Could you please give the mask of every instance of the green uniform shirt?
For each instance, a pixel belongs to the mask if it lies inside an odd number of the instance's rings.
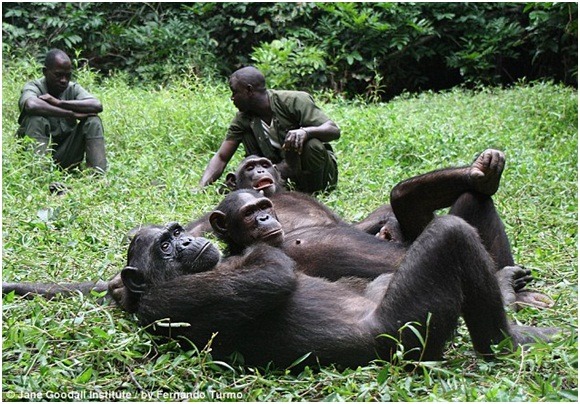
[[[24,107],[26,101],[31,97],[37,97],[41,95],[48,94],[45,77],[40,79],[31,81],[25,84],[20,96],[19,103],[20,115],[18,121],[20,125],[26,115]],[[58,136],[70,133],[75,130],[77,123],[76,119],[70,119],[58,117],[47,117],[50,124],[52,136]],[[68,101],[89,99],[94,97],[78,84],[70,81],[67,89],[60,95],[59,99]]]
[[[273,115],[273,120],[270,126],[270,135],[277,138],[281,146],[284,142],[284,138],[289,130],[312,126],[318,126],[330,120],[315,103],[311,95],[305,92],[297,91],[289,91],[267,90]],[[239,111],[232,121],[227,132],[226,140],[234,140],[243,143],[247,155],[257,155],[266,157],[276,164],[284,158],[284,151],[274,148],[263,129],[260,118]],[[325,144],[326,149],[331,150],[330,145]]]

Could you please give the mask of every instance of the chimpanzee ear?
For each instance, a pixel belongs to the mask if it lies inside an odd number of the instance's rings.
[[[147,289],[147,285],[145,281],[145,278],[140,270],[138,268],[127,266],[121,271],[121,278],[125,286],[133,293],[137,294],[141,294],[145,293]]]
[[[214,231],[220,235],[224,236],[227,234],[226,215],[222,212],[218,210],[214,210],[210,215],[209,220],[212,227]]]
[[[129,242],[133,240],[133,239],[143,227],[144,226],[140,225],[129,230],[126,235],[126,241]]]
[[[233,173],[228,173],[226,176],[225,180],[225,184],[230,191],[232,191],[236,190],[237,186],[236,184],[237,180],[237,178],[235,174]]]

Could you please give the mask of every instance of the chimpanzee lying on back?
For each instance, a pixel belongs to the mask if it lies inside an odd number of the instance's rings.
[[[310,196],[295,192],[284,192],[279,174],[275,166],[266,158],[253,156],[244,159],[234,174],[228,174],[226,181],[232,189],[256,189],[271,199],[286,236],[284,247],[286,253],[298,262],[298,269],[310,275],[335,280],[345,276],[354,276],[372,279],[381,274],[395,272],[407,250],[407,246],[414,241],[432,219],[436,210],[451,206],[450,214],[461,217],[476,228],[486,248],[493,258],[496,272],[515,265],[505,228],[496,210],[491,197],[498,189],[506,158],[502,152],[490,149],[482,153],[470,166],[438,170],[415,177],[397,184],[391,192],[391,205],[384,205],[371,214],[368,218],[353,226],[346,223],[327,207]],[[531,305],[538,307],[549,307],[554,304],[548,296],[522,289],[527,282],[531,280],[530,271],[521,268],[516,297],[518,304]],[[186,228],[191,235],[199,236],[212,230],[208,214],[200,219],[189,224]],[[383,243],[370,239],[369,233],[393,242]],[[229,243],[233,253],[239,252],[245,246]]]
[[[224,359],[234,351],[240,352],[248,365],[262,365],[272,361],[279,366],[286,366],[308,353],[313,354],[302,364],[333,363],[349,366],[361,365],[377,357],[390,359],[398,345],[384,334],[401,339],[409,359],[433,360],[441,358],[444,345],[452,336],[459,316],[463,315],[477,353],[492,355],[491,346],[507,336],[516,345],[532,342],[536,338],[548,340],[557,330],[509,325],[503,307],[502,290],[494,274],[494,264],[473,227],[452,214],[434,219],[407,249],[396,272],[379,276],[360,290],[344,282],[332,282],[296,271],[295,262],[278,247],[286,243],[271,201],[253,191],[239,191],[228,196],[210,218],[211,225],[232,245],[254,245],[240,254],[220,261],[217,249],[205,239],[189,237],[179,225],[145,227],[137,233],[130,245],[127,264],[120,276],[109,283],[109,293],[123,308],[136,314],[142,324],[156,323],[150,330],[159,335],[183,336],[198,346],[204,346],[214,333],[218,333],[211,346],[215,358]],[[341,258],[329,251],[328,261]],[[334,253],[344,246],[336,243]],[[419,339],[410,325],[421,334]]]
[[[177,223],[164,227],[145,227],[136,234],[129,248],[127,265],[121,273],[122,282],[112,282],[110,292],[127,310],[134,311],[142,325],[158,322],[149,329],[156,334],[185,337],[199,347],[204,345],[218,332],[212,343],[212,356],[222,360],[235,351],[242,354],[247,365],[264,365],[272,361],[278,366],[287,366],[308,352],[312,355],[301,365],[334,363],[346,366],[363,365],[378,357],[389,360],[397,349],[396,343],[387,334],[403,341],[408,359],[434,360],[441,359],[445,343],[452,338],[459,316],[463,315],[477,353],[491,356],[492,346],[507,337],[516,345],[532,342],[536,338],[546,340],[557,330],[509,325],[504,310],[500,288],[494,276],[494,265],[475,230],[460,218],[450,215],[434,219],[410,247],[396,272],[376,277],[361,293],[342,283],[309,276],[297,270],[294,261],[275,245],[283,243],[283,235],[269,200],[248,191],[230,195],[227,204],[243,214],[232,219],[218,213],[211,222],[218,221],[222,231],[232,235],[241,229],[253,245],[241,254],[218,261],[219,253],[206,239],[189,237]],[[409,324],[421,333],[425,347],[410,328]]]

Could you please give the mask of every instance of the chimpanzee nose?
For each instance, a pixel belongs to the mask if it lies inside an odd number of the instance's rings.
[[[259,221],[264,222],[269,220],[270,219],[270,215],[268,214],[263,214],[258,217],[258,219]]]
[[[193,239],[190,237],[182,237],[180,241],[177,245],[177,249],[178,251],[182,251],[187,248],[192,243]]]

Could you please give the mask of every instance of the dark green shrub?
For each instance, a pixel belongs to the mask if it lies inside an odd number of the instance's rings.
[[[508,84],[523,79],[547,78],[577,86],[577,3],[300,3],[3,3],[3,49],[7,55],[20,56],[30,53],[41,59],[48,48],[60,47],[102,71],[123,70],[137,80],[167,82],[184,72],[207,76],[228,75],[240,66],[255,63],[267,73],[272,84],[292,88],[327,89],[352,97],[362,95],[372,98],[391,97],[404,91],[448,88],[455,85]]]

